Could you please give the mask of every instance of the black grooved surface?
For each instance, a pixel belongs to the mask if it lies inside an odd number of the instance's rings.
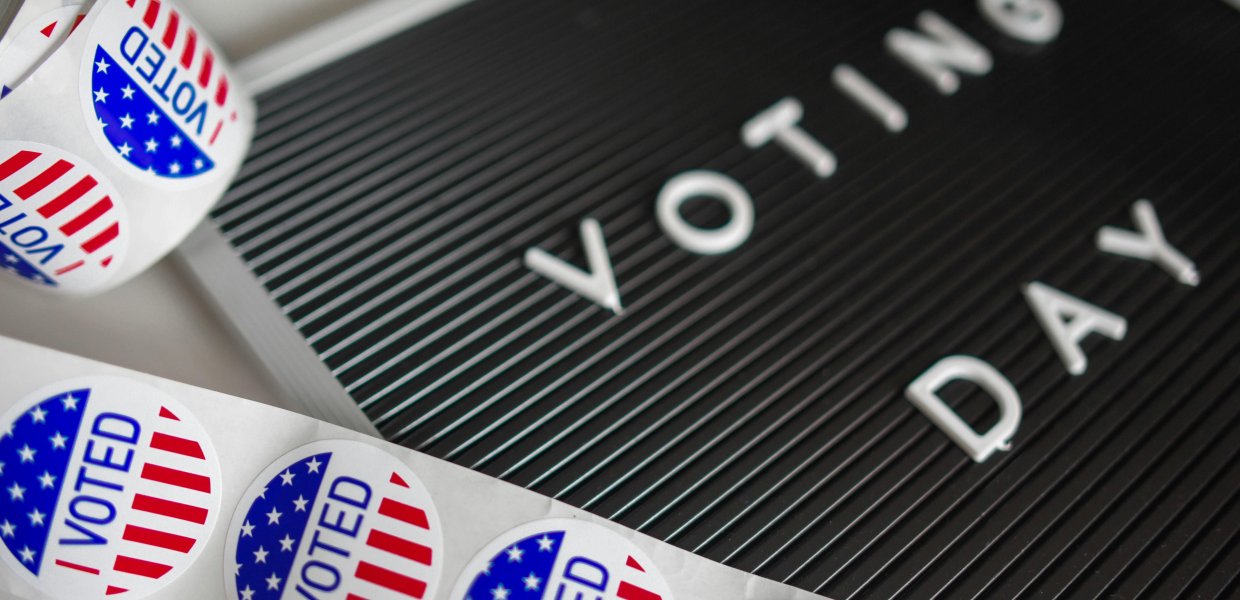
[[[479,0],[261,96],[259,132],[247,167],[213,217],[273,298],[388,438],[567,501],[713,559],[836,598],[1236,598],[1240,565],[1240,397],[1240,235],[1240,62],[1240,13],[1221,2],[1067,2],[1061,39],[1039,48],[1002,37],[965,1],[937,1],[916,9],[897,2],[662,3]],[[1021,392],[1025,413],[1012,450],[976,465],[902,398],[903,387],[949,353],[977,355],[998,367]],[[675,247],[654,221],[654,199],[667,178],[697,167],[726,172],[751,192],[758,216],[752,238],[731,254],[702,258]],[[991,50],[996,66],[986,77],[964,76],[959,93],[944,97],[883,51],[886,30],[911,26],[919,8],[936,10]],[[1088,372],[1069,376],[1025,305],[1018,286],[1040,280],[1128,318],[1126,339],[1087,338]],[[532,245],[582,264],[578,222],[587,216],[601,220],[626,309],[617,317],[524,269],[520,256]],[[1092,244],[1100,225],[1130,226],[1129,205],[1151,198],[1171,241],[1196,261],[1204,281],[1197,289],[1178,284],[1152,264],[1101,254]],[[822,181],[775,146],[749,151],[738,138],[742,122],[786,95],[805,104],[804,126],[839,155],[839,172]],[[854,65],[909,109],[909,130],[892,135],[832,88],[829,72],[841,61]],[[959,411],[981,428],[994,421],[993,403],[957,384],[947,389]],[[726,217],[711,203],[694,203],[691,220],[718,224]]]

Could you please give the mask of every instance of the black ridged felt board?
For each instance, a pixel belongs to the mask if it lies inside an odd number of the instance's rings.
[[[790,2],[476,0],[261,95],[257,138],[242,174],[212,218],[287,317],[386,438],[574,504],[714,560],[834,598],[1236,598],[1240,568],[1240,391],[1240,12],[1224,1],[1065,2],[1059,39],[1037,45],[1006,36],[965,0]],[[980,357],[1006,377],[1019,392],[1024,414],[1010,449],[977,464],[905,398],[905,387],[944,356]],[[731,252],[702,256],[676,245],[656,218],[656,197],[673,176],[700,169],[722,173],[746,189],[756,214],[751,236]],[[888,51],[883,39],[894,27],[917,31],[920,12],[933,11],[988,50],[994,65],[987,75],[960,74],[959,91],[947,96]],[[1082,340],[1088,370],[1070,376],[1022,294],[1022,285],[1035,280],[1127,319],[1123,340],[1093,334]],[[619,315],[525,267],[526,249],[536,247],[586,269],[581,220],[600,222],[624,309]],[[1134,228],[1131,206],[1142,198],[1153,205],[1168,242],[1197,264],[1200,286],[1184,285],[1158,264],[1101,252],[1094,241],[1100,227]],[[786,97],[805,111],[799,126],[838,158],[835,173],[822,178],[776,142],[752,149],[740,137],[743,124]],[[905,108],[909,126],[892,133],[832,83],[832,72],[846,62]],[[941,392],[979,432],[996,422],[997,403],[975,387],[958,381]],[[685,202],[681,218],[704,230],[729,222],[722,203],[703,197]]]

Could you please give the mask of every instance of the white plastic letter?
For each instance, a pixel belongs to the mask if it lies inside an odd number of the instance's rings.
[[[527,268],[618,314],[622,309],[618,288],[600,224],[594,219],[586,219],[581,222],[580,229],[583,244],[590,272],[588,273],[575,266],[536,247],[527,248],[524,258],[524,262]]]
[[[968,454],[977,463],[985,462],[996,450],[1010,450],[1010,442],[1020,424],[1022,409],[1020,397],[1010,382],[990,364],[972,356],[956,355],[943,358],[912,382],[905,390],[905,397]],[[977,385],[996,401],[1000,415],[997,423],[983,435],[978,433],[938,396],[938,391],[947,384],[957,380],[968,381]]]
[[[1095,332],[1116,341],[1122,340],[1126,333],[1126,320],[1122,317],[1039,282],[1033,282],[1024,286],[1023,292],[1035,316],[1055,348],[1069,373],[1080,376],[1087,370],[1087,358],[1078,343],[1090,333]]]
[[[1131,231],[1110,227],[1104,227],[1099,230],[1096,239],[1097,247],[1104,252],[1153,262],[1161,267],[1183,284],[1194,286],[1199,284],[1199,275],[1194,263],[1166,241],[1161,225],[1151,203],[1145,199],[1136,201],[1132,208],[1132,217],[1139,231]]]
[[[937,87],[941,94],[952,95],[959,87],[959,77],[952,69],[975,75],[985,75],[991,70],[993,62],[989,51],[936,13],[928,10],[918,14],[917,24],[927,35],[903,29],[894,29],[888,32],[885,38],[887,49]]]
[[[752,232],[754,224],[754,209],[751,197],[741,185],[728,176],[713,171],[697,170],[679,174],[668,181],[659,192],[656,208],[657,220],[664,232],[678,245],[688,251],[704,255],[722,254],[732,251],[744,243]],[[681,206],[687,200],[694,197],[711,197],[719,199],[726,205],[731,214],[728,224],[716,229],[701,229],[687,222],[681,213]]]
[[[797,125],[803,116],[803,106],[797,99],[789,97],[781,100],[745,123],[742,128],[742,138],[747,147],[755,149],[763,146],[773,140],[807,166],[820,178],[830,177],[836,170],[837,162],[834,154]]]
[[[978,0],[979,12],[998,30],[1012,38],[1030,43],[1043,44],[1053,41],[1059,34],[1063,26],[1063,13],[1056,0]]]
[[[906,128],[908,121],[907,113],[903,107],[857,70],[849,65],[842,64],[835,67],[832,74],[833,84],[842,92],[860,105],[874,116],[891,132],[901,132]]]

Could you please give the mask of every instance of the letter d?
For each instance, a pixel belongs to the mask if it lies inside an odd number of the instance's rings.
[[[995,450],[1010,450],[1010,441],[1019,426],[1022,410],[1020,397],[1010,382],[990,364],[975,357],[958,355],[943,358],[912,382],[905,390],[905,397],[978,463],[986,461]],[[980,435],[936,394],[944,385],[955,380],[964,380],[976,384],[988,393],[998,403],[1000,414],[998,422],[984,435]]]

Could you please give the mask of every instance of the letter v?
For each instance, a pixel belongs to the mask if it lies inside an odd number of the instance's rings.
[[[623,310],[617,285],[600,224],[594,219],[585,219],[581,222],[580,231],[590,273],[575,266],[536,247],[527,248],[524,258],[524,263],[527,268],[618,314]]]

